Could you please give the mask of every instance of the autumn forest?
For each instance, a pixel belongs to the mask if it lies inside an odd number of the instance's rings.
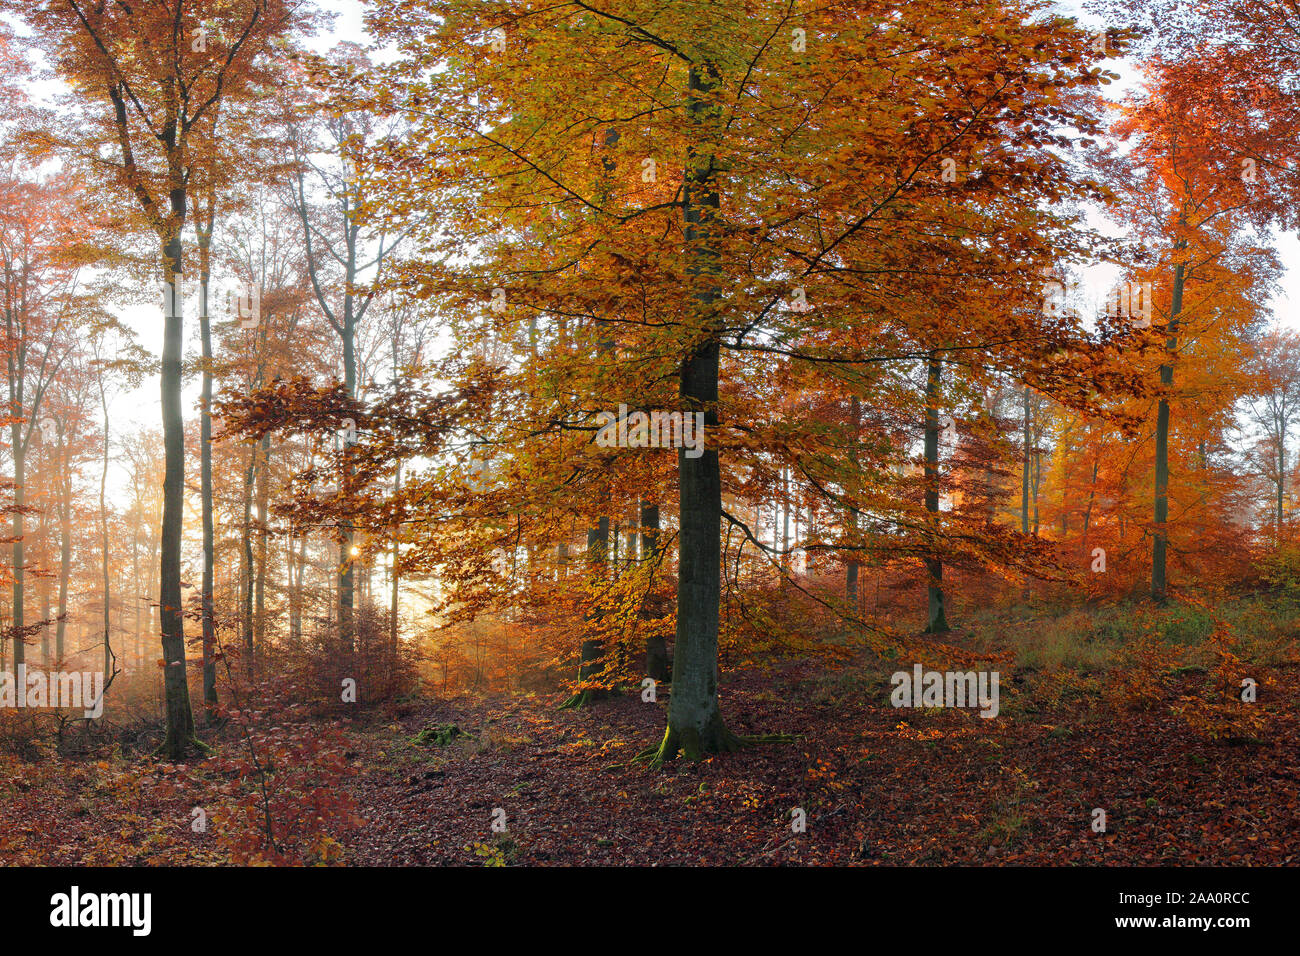
[[[1300,8],[1291,0],[712,0],[0,0],[0,864],[26,866],[1276,866],[1300,862]]]

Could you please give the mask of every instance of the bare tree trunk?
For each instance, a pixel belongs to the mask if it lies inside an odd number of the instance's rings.
[[[174,291],[170,296],[165,323],[160,382],[165,457],[159,593],[167,721],[163,751],[174,759],[182,757],[194,742],[194,726],[188,687],[180,574],[184,493],[184,429],[181,403],[183,308],[180,292],[182,265],[179,225],[184,219],[186,200],[183,190],[170,195],[177,232],[164,243],[162,259],[166,276]]]
[[[788,556],[790,537],[789,468],[783,465],[781,473],[781,508],[782,512],[781,529],[781,566],[788,569],[789,560]]]
[[[930,553],[925,562],[928,576],[928,617],[927,632],[935,633],[945,632],[950,629],[946,619],[942,561],[939,550],[939,515],[940,507],[938,456],[939,436],[939,421],[938,410],[941,364],[936,352],[929,357],[926,390],[924,453],[925,506],[930,518]]]
[[[857,449],[858,443],[861,417],[860,400],[855,394],[850,401],[850,414],[852,430],[849,459],[856,480],[859,458]],[[859,563],[855,556],[849,558],[846,568],[846,600],[856,612],[859,602],[858,584],[859,576]],[[855,547],[859,518],[858,509],[851,506],[848,510],[848,536]]]
[[[652,761],[661,763],[681,753],[693,760],[707,753],[735,750],[743,743],[725,727],[718,700],[718,641],[721,575],[721,486],[719,452],[706,439],[703,453],[696,458],[687,458],[685,449],[678,449],[680,513],[678,595],[678,614],[667,730]],[[698,130],[688,155],[683,203],[687,273],[693,287],[694,311],[707,335],[682,362],[679,387],[684,413],[703,412],[706,436],[716,428],[719,380],[720,336],[711,313],[721,296],[721,272],[716,244],[720,204],[715,157],[711,145],[722,115],[714,97],[719,82],[715,65],[706,61],[689,66],[688,118]]]
[[[1031,392],[1027,385],[1023,390],[1023,436],[1022,459],[1022,490],[1021,525],[1022,533],[1027,535],[1029,531],[1030,468],[1032,440],[1031,435]]]
[[[251,536],[251,524],[253,489],[259,446],[255,444],[250,450],[249,462],[244,474],[241,529],[240,533],[241,575],[241,625],[243,650],[245,655],[245,673],[251,684],[255,676],[255,652],[253,618],[253,552]]]
[[[1280,543],[1283,536],[1284,510],[1284,494],[1286,467],[1285,432],[1283,428],[1279,428],[1278,455],[1278,472],[1276,494],[1276,540]]]
[[[103,452],[99,498],[102,562],[103,642],[103,661],[105,680],[112,672],[112,656],[110,628],[111,595],[110,588],[110,549],[106,502],[106,483],[109,461],[110,427],[105,389],[101,378],[100,388],[101,408],[103,416]]]
[[[399,574],[398,570],[400,525],[394,524],[393,531],[391,567],[390,622],[390,633],[389,638],[391,660],[395,668],[398,659],[399,645],[398,613],[399,607]],[[395,497],[400,495],[402,475],[401,461],[396,466],[394,490]]]
[[[24,610],[25,600],[24,508],[26,503],[25,488],[25,448],[22,438],[23,410],[23,375],[21,361],[11,351],[8,357],[9,375],[9,411],[12,418],[10,428],[14,486],[11,525],[12,580],[11,584],[12,604],[11,616],[13,641],[13,662],[15,669],[25,662]],[[11,309],[6,309],[7,325],[13,329]]]
[[[58,610],[58,618],[56,626],[55,655],[61,666],[65,655],[65,643],[68,594],[71,566],[71,487],[70,454],[63,426],[59,430],[59,445],[63,471],[60,492],[60,568]]]
[[[1155,471],[1154,534],[1152,568],[1152,599],[1158,603],[1164,603],[1167,599],[1166,563],[1167,559],[1168,484],[1169,480],[1168,448],[1170,409],[1167,394],[1163,394],[1159,402],[1157,417]],[[1160,369],[1161,384],[1167,390],[1173,383],[1173,362],[1177,347],[1178,317],[1181,311],[1185,277],[1185,264],[1180,262],[1175,268],[1166,349],[1167,359]],[[1180,248],[1185,244],[1181,242],[1176,245]]]
[[[266,640],[266,590],[268,570],[268,529],[270,437],[269,433],[263,436],[256,483],[257,547],[254,604],[254,632],[256,645],[265,656],[269,646]]]

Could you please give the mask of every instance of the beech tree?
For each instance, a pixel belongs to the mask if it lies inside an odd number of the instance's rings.
[[[0,181],[0,304],[3,308],[3,330],[8,346],[5,355],[10,454],[13,480],[12,543],[13,663],[23,664],[28,627],[25,622],[26,589],[25,522],[28,506],[26,472],[29,452],[42,435],[42,421],[52,423],[47,396],[76,342],[72,327],[86,312],[78,287],[81,266],[86,262],[89,231],[74,187],[60,177],[44,182],[19,175]],[[48,424],[43,429],[54,439]]]
[[[843,381],[876,363],[907,363],[936,349],[957,354],[978,351],[985,365],[1020,364],[1031,381],[1081,395],[1096,366],[1077,327],[1044,325],[1025,305],[1039,298],[1039,270],[1081,243],[1052,204],[1100,195],[1088,179],[1069,176],[1053,151],[1073,146],[1053,128],[1070,124],[1087,135],[1098,128],[1083,91],[1103,83],[1089,37],[1069,24],[1011,5],[964,3],[938,14],[868,2],[837,3],[799,14],[782,5],[622,3],[603,9],[576,3],[535,11],[523,4],[503,4],[488,15],[476,4],[395,0],[377,4],[369,28],[402,53],[380,82],[351,88],[355,102],[410,114],[417,134],[376,151],[374,163],[387,188],[377,205],[394,217],[433,205],[440,214],[397,268],[396,283],[413,294],[436,299],[461,336],[519,341],[524,327],[544,341],[585,339],[586,349],[539,351],[541,370],[524,360],[505,366],[505,376],[549,376],[564,405],[542,413],[555,431],[594,435],[593,414],[676,378],[675,410],[702,415],[707,442],[698,456],[677,450],[677,615],[668,726],[653,761],[734,749],[743,741],[726,729],[717,701],[722,521],[754,540],[753,530],[723,508],[726,454],[745,462],[752,448],[777,441],[737,382],[786,365]],[[869,510],[869,476],[836,493],[839,509]],[[862,68],[846,79],[836,64],[887,59],[904,65],[888,74]],[[966,318],[936,334],[935,299]],[[845,488],[844,464],[811,478],[823,489]],[[597,471],[578,459],[578,481],[594,493]],[[1067,344],[1081,349],[1073,363],[1060,360]],[[561,457],[550,451],[549,470],[565,471]],[[918,498],[912,529],[926,528]]]
[[[1281,197],[1220,143],[1207,110],[1214,107],[1197,96],[1197,81],[1204,78],[1204,64],[1191,62],[1162,64],[1151,78],[1148,90],[1130,100],[1115,132],[1132,140],[1133,149],[1117,161],[1125,187],[1125,201],[1118,207],[1145,245],[1140,254],[1145,260],[1133,275],[1139,285],[1131,290],[1129,322],[1139,318],[1133,305],[1145,294],[1151,298],[1144,308],[1159,319],[1155,327],[1163,338],[1155,428],[1154,501],[1152,526],[1151,597],[1160,604],[1167,600],[1168,586],[1171,415],[1176,371],[1186,336],[1217,328],[1220,335],[1240,339],[1258,319],[1260,298],[1274,266],[1271,254],[1255,242],[1250,226],[1261,227],[1280,213]]]
[[[1252,370],[1257,374],[1259,383],[1257,393],[1249,397],[1247,406],[1253,422],[1262,431],[1263,439],[1257,453],[1261,471],[1273,485],[1274,497],[1273,518],[1276,542],[1283,539],[1286,516],[1287,487],[1293,475],[1288,443],[1294,427],[1300,417],[1300,337],[1293,332],[1279,331],[1265,335],[1260,339]]]
[[[202,158],[196,151],[197,128],[218,114],[223,100],[250,82],[258,61],[277,39],[287,36],[304,15],[284,0],[171,0],[140,5],[120,2],[88,3],[75,0],[6,1],[3,8],[23,18],[35,30],[35,38],[74,93],[64,125],[49,137],[50,145],[60,147],[66,160],[128,192],[158,244],[158,269],[165,299],[161,380],[162,416],[166,461],[160,566],[161,642],[166,671],[167,729],[163,752],[176,759],[196,743],[187,681],[181,588],[181,535],[184,459],[181,389],[183,229],[189,210],[191,173]],[[102,145],[113,144],[117,156],[107,154]],[[222,135],[219,124],[209,135]]]

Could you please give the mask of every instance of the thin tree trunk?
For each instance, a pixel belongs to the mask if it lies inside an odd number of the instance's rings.
[[[852,427],[851,441],[849,459],[856,481],[858,470],[858,447],[861,413],[859,396],[853,395],[850,404],[850,416]],[[857,611],[859,600],[858,586],[859,574],[859,563],[854,555],[848,559],[846,570],[846,599],[851,608]],[[859,513],[857,508],[851,506],[848,510],[848,536],[852,545],[856,548]]]
[[[255,652],[253,618],[253,552],[251,536],[251,524],[253,489],[259,446],[255,444],[250,450],[250,457],[244,476],[241,530],[240,534],[241,574],[241,621],[242,641],[245,657],[245,673],[251,684],[255,677]]]
[[[344,650],[351,663],[355,658],[354,591],[354,574],[353,549],[355,538],[352,522],[346,518],[341,522],[340,569],[338,584],[340,633]],[[345,294],[343,323],[344,333],[342,337],[345,380],[345,388],[349,397],[356,397],[356,367],[353,320],[353,304],[351,294]],[[345,431],[343,442],[344,448],[344,464],[343,487],[349,486],[350,470],[347,460],[352,437],[350,431]]]
[[[1022,533],[1027,535],[1029,531],[1030,466],[1031,449],[1032,445],[1031,432],[1031,392],[1027,385],[1023,390],[1023,436],[1022,459],[1022,492],[1021,525]]]
[[[24,508],[25,504],[25,448],[22,440],[23,410],[22,379],[23,375],[21,360],[15,366],[15,356],[9,354],[9,379],[10,413],[13,419],[10,426],[14,482],[11,526],[12,580],[11,584],[12,602],[11,614],[13,642],[13,661],[15,669],[25,662],[24,610],[25,600]]]
[[[1154,535],[1152,565],[1152,599],[1162,605],[1167,599],[1167,554],[1168,486],[1169,478],[1168,445],[1170,418],[1170,409],[1167,394],[1161,396],[1158,407],[1155,461]],[[1166,348],[1167,360],[1160,368],[1161,385],[1168,391],[1173,381],[1173,363],[1177,345],[1178,317],[1181,311],[1185,274],[1185,264],[1180,262],[1175,268]]]
[[[580,647],[579,680],[581,684],[601,677],[606,668],[604,642],[594,633],[599,617],[598,611],[590,610],[584,619],[585,631]],[[609,516],[601,516],[596,525],[587,530],[586,560],[589,578],[594,584],[607,582],[610,526]],[[580,686],[579,690],[563,704],[567,707],[581,707],[607,696],[607,689],[602,686]]]
[[[211,406],[213,385],[212,366],[213,357],[210,326],[208,245],[211,236],[212,224],[210,206],[208,226],[199,236],[200,254],[200,306],[199,317],[203,368],[200,419],[202,545],[203,559],[201,605],[203,697],[206,721],[210,723],[215,719],[218,702],[216,679],[214,599],[214,529],[211,436]]]
[[[640,557],[643,562],[658,560],[660,516],[658,503],[643,500],[640,513],[641,534],[640,543]],[[659,683],[669,681],[669,663],[665,637],[661,631],[652,631],[646,638],[646,674]],[[658,602],[651,595],[644,610],[655,616],[659,616]]]
[[[62,665],[64,659],[68,592],[71,568],[71,494],[70,453],[63,427],[59,431],[60,454],[63,470],[61,488],[60,517],[60,575],[55,647],[56,660]]]
[[[395,668],[398,659],[399,643],[398,615],[399,603],[399,575],[398,570],[400,525],[394,524],[393,530],[391,576],[390,613],[390,633],[389,637],[391,660]],[[400,496],[402,472],[400,460],[396,466],[394,492],[395,497]]]
[[[782,514],[781,523],[781,566],[788,569],[789,557],[790,526],[789,483],[789,468],[783,465],[781,475],[782,484],[781,489],[782,500],[781,505]]]
[[[101,380],[100,389],[101,407],[103,415],[103,454],[99,495],[102,560],[103,643],[103,661],[105,680],[112,672],[112,654],[110,638],[110,618],[111,602],[110,577],[109,539],[106,500],[106,482],[109,463],[109,453],[110,431],[106,394]]]
[[[1278,455],[1278,472],[1276,494],[1276,517],[1277,541],[1281,543],[1283,532],[1284,510],[1284,487],[1286,468],[1285,432],[1279,428]]]
[[[42,607],[42,637],[41,641],[42,649],[42,664],[48,671],[51,661],[51,648],[49,630],[49,623],[51,616],[51,591],[50,584],[47,578],[41,587]]]
[[[946,618],[942,562],[939,551],[939,506],[940,502],[938,465],[939,423],[938,409],[941,365],[936,353],[931,353],[928,364],[926,395],[924,450],[925,505],[930,518],[930,552],[925,561],[928,580],[928,617],[927,632],[934,633],[946,632],[949,628]]]
[[[268,529],[270,433],[262,437],[256,486],[257,536],[257,548],[254,605],[254,632],[256,645],[265,655],[268,649],[266,638],[266,603],[265,599],[268,569]]]

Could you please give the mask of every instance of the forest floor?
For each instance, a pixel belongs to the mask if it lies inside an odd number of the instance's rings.
[[[1270,674],[1285,693],[1261,742],[1231,744],[1200,739],[1166,709],[1118,715],[1101,701],[1082,699],[1046,710],[1003,696],[1002,716],[987,720],[968,710],[898,710],[889,705],[889,683],[876,667],[838,670],[791,665],[772,675],[728,675],[724,680],[722,707],[733,731],[797,735],[792,744],[767,744],[693,764],[679,761],[657,771],[629,761],[664,731],[663,702],[652,706],[632,694],[579,711],[557,710],[553,700],[521,696],[433,703],[396,723],[360,730],[355,736],[366,770],[352,784],[368,825],[347,840],[349,860],[361,864],[1081,864],[1136,865],[1279,864],[1300,862],[1300,708],[1295,690],[1300,668],[1289,667]],[[411,744],[420,729],[453,724],[466,733],[444,746]],[[806,811],[806,832],[793,833],[790,812],[797,807]],[[1092,832],[1094,807],[1106,810],[1106,832]],[[506,833],[490,831],[496,808],[505,812]]]
[[[580,710],[559,710],[560,695],[505,694],[414,700],[343,723],[339,756],[348,770],[329,786],[352,799],[352,824],[315,848],[319,861],[357,865],[702,864],[985,864],[1228,865],[1300,863],[1300,666],[1287,662],[1258,671],[1269,721],[1257,738],[1212,741],[1194,732],[1169,704],[1206,681],[1205,672],[1170,671],[1161,682],[1166,701],[1145,709],[1117,708],[1103,690],[1105,678],[1028,672],[1003,674],[1000,715],[986,720],[970,709],[896,709],[890,705],[890,665],[865,652],[843,667],[808,661],[722,675],[722,708],[731,729],[742,734],[786,734],[794,738],[694,763],[679,760],[655,771],[631,758],[663,735],[667,687],[652,704],[633,691]],[[190,825],[195,810],[246,781],[246,771],[204,760],[178,767],[115,751],[100,758],[5,759],[0,769],[0,862],[56,864],[217,864],[230,861],[230,846]],[[1105,833],[1092,831],[1096,807],[1106,812]],[[793,832],[793,809],[806,814],[806,831]],[[243,812],[255,827],[259,808],[246,800]],[[448,740],[430,739],[451,725],[458,729]]]

